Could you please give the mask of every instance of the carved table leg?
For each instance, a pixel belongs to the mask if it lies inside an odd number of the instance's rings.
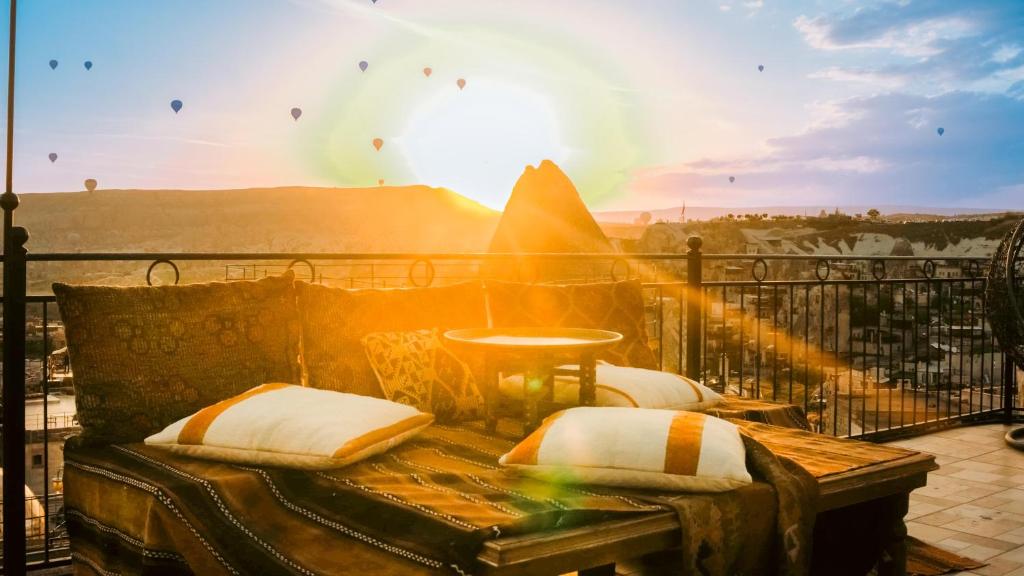
[[[500,385],[500,380],[497,360],[489,353],[485,358],[485,384],[482,391],[484,397],[485,425],[488,432],[492,434],[496,431],[498,420],[498,403],[500,395],[499,387]]]
[[[542,400],[546,397],[549,389],[548,385],[553,383],[552,366],[544,358],[538,358],[531,362],[524,374],[524,410],[523,417],[525,428],[527,434],[539,427],[541,420],[540,408]]]
[[[592,353],[583,353],[580,358],[579,381],[579,406],[594,406],[596,403],[596,356]]]
[[[906,576],[906,540],[907,530],[904,519],[909,507],[909,494],[904,493],[889,498],[890,505],[889,510],[891,515],[888,519],[888,532],[883,540],[882,557],[879,561],[877,572],[878,576]]]

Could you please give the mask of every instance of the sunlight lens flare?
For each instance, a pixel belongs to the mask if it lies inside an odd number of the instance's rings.
[[[420,104],[413,113],[404,134],[397,140],[416,181],[453,189],[492,208],[501,209],[524,166],[549,158],[561,163],[569,157],[569,150],[563,145],[555,110],[544,97],[516,85],[482,79],[475,82],[472,91],[441,90]]]

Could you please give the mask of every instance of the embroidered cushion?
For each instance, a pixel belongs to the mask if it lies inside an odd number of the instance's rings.
[[[621,333],[624,339],[598,357],[616,365],[656,369],[658,364],[655,354],[648,344],[644,303],[640,283],[636,281],[582,284],[548,285],[488,281],[486,285],[488,308],[493,327],[532,327],[537,326],[605,329]]]
[[[160,432],[145,439],[146,444],[168,449],[172,452],[205,459],[247,464],[315,470],[342,467],[386,450],[404,441],[430,425],[434,418],[409,406],[381,399],[284,384],[271,383],[256,387],[234,397],[218,402],[172,424]]]
[[[622,367],[599,362],[596,372],[596,405],[606,407],[659,408],[677,410],[702,411],[717,405],[723,399],[716,392],[694,380],[672,373],[640,368]],[[579,379],[572,376],[556,376],[554,386],[554,399],[556,403],[574,405],[578,403],[579,393]],[[506,377],[501,381],[500,390],[503,396],[519,400],[523,398],[523,376],[519,374]],[[578,366],[570,365],[562,368],[577,370]]]
[[[363,348],[362,339],[370,333],[407,331],[436,328],[443,331],[447,329],[485,327],[486,319],[482,283],[472,282],[440,287],[403,289],[342,289],[297,282],[296,286],[303,334],[303,357],[308,385],[312,387],[382,397],[383,393]]]
[[[432,413],[439,422],[455,422],[482,417],[483,398],[477,387],[475,376],[469,366],[453,354],[443,343],[435,330],[419,330],[406,332],[372,333],[363,338],[366,355],[377,377],[385,397],[390,400],[412,406],[422,411]]]
[[[744,444],[736,426],[724,420],[694,412],[646,409],[581,407],[562,411],[549,416],[540,427],[502,457],[499,462],[531,476],[558,483],[580,483],[695,492],[722,492],[752,483],[746,468]]]
[[[65,327],[76,392],[77,416],[82,426],[82,442],[91,443],[136,442],[200,408],[269,381],[299,383],[299,325],[292,273],[260,280],[156,287],[123,287],[52,285]]]

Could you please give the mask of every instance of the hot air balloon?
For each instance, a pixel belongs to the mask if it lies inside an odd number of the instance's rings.
[[[58,65],[58,61],[55,59],[50,59],[49,64],[50,68],[55,70],[56,69]]]
[[[759,72],[763,72],[764,68],[764,66],[762,65],[758,65],[758,68]]]
[[[183,105],[182,101],[176,99],[171,101],[170,105],[172,109],[176,114],[182,109]]]
[[[358,65],[361,71],[365,72],[368,67],[368,62],[366,61],[360,61]]]
[[[49,160],[53,163],[58,159],[58,155],[55,153],[51,152],[48,156]]]
[[[938,135],[941,136],[943,135],[945,130],[944,129],[943,127],[939,127],[937,130]]]
[[[730,183],[731,183],[735,182],[735,178],[734,176],[730,176],[729,179]]]
[[[89,178],[84,181],[84,185],[88,192],[93,192],[96,188],[98,182],[94,179]]]
[[[293,107],[290,112],[294,120],[297,121],[302,114],[302,110],[301,109],[297,107]]]
[[[378,152],[382,147],[384,143],[382,139],[380,138],[375,138],[372,142],[373,145]]]
[[[457,80],[457,84],[460,90],[464,89],[464,88],[466,84],[466,80],[461,78]]]
[[[91,70],[93,64],[92,62],[87,60],[83,64],[86,70]]]
[[[423,74],[427,77],[429,78],[432,73],[432,68],[428,67],[425,67],[423,70]]]

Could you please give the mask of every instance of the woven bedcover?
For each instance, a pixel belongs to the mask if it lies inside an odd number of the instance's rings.
[[[468,574],[476,571],[475,558],[486,539],[561,528],[680,507],[663,494],[553,485],[510,475],[498,467],[495,460],[514,444],[509,439],[487,436],[480,429],[433,426],[412,440],[380,456],[338,471],[310,472],[254,468],[185,458],[139,444],[86,449],[70,443],[65,452],[65,502],[76,574],[383,574]],[[774,453],[791,458],[816,477],[906,456],[907,452],[854,442],[815,454],[835,441],[804,432],[751,423],[740,423],[747,432]],[[731,514],[744,519],[740,567],[747,573],[775,573],[779,562],[776,493],[768,483],[761,482],[721,497]],[[694,530],[694,538],[710,537]]]
[[[803,409],[797,405],[756,400],[733,395],[725,395],[719,404],[705,411],[707,414],[721,418],[736,419],[810,431],[811,427]]]

